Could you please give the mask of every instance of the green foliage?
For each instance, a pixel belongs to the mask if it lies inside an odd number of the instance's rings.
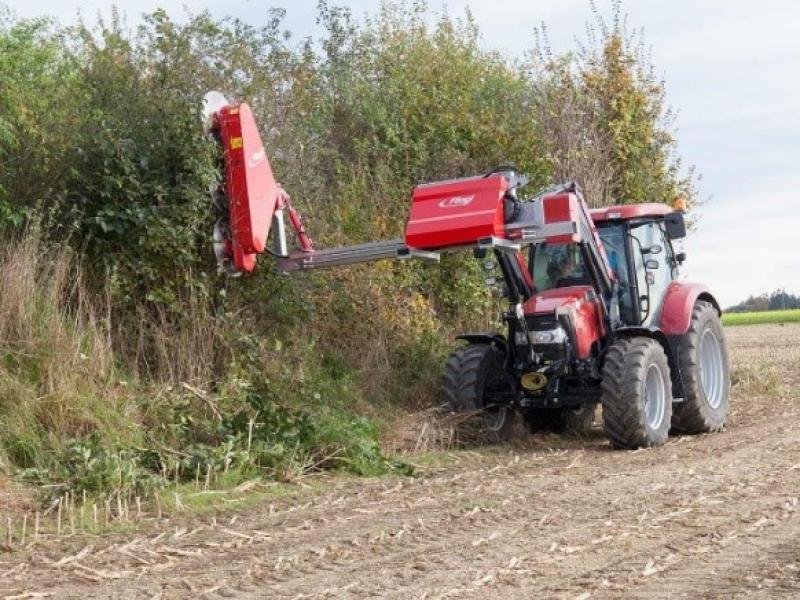
[[[594,205],[617,203],[660,202],[671,204],[677,198],[684,198],[690,207],[696,199],[695,174],[692,167],[684,174],[672,131],[674,114],[665,104],[665,84],[657,75],[648,50],[640,33],[631,33],[627,28],[621,0],[612,1],[612,23],[606,22],[594,2],[590,2],[593,19],[587,26],[587,37],[579,42],[575,52],[554,57],[544,27],[537,32],[539,41],[530,58],[531,84],[536,93],[532,102],[538,107],[539,122],[546,133],[545,142],[555,171],[559,176],[577,179],[587,192],[587,200]]]
[[[116,25],[94,33],[83,27],[76,32],[82,42],[79,52],[81,89],[88,117],[73,137],[77,158],[66,185],[73,200],[67,207],[75,216],[72,234],[102,273],[113,273],[117,296],[127,303],[147,301],[175,308],[182,299],[181,288],[208,286],[215,270],[205,251],[211,224],[208,208],[208,190],[217,177],[215,147],[204,136],[201,130],[197,87],[184,85],[174,74],[186,41],[185,37],[156,15],[151,22],[150,41],[156,48],[126,38]]]
[[[54,31],[47,20],[14,21],[0,14],[0,143],[0,230],[20,226],[35,207],[44,209],[53,198],[54,194],[63,189],[63,173],[69,169],[71,154],[66,151],[71,142],[71,127],[75,122],[74,110],[79,106],[75,93],[75,65],[64,52],[63,41]]]
[[[791,309],[787,310],[773,310],[753,312],[745,312],[727,313],[723,314],[723,325],[729,326],[763,324],[779,324],[800,322],[800,309]]]
[[[611,192],[615,197],[628,202],[656,201],[671,204],[675,198],[688,196],[689,201],[694,197],[690,179],[680,180],[678,173],[679,164],[672,154],[674,139],[663,121],[669,117],[664,108],[664,85],[655,75],[647,57],[635,38],[627,36],[616,14],[613,30],[603,29],[600,48],[586,51],[581,58],[581,75],[585,91],[597,104],[598,118],[611,142],[612,161],[617,177]]]

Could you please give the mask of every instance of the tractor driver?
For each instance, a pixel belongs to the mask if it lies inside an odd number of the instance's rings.
[[[587,274],[579,245],[574,243],[562,244],[544,244],[532,247],[533,257],[533,266],[532,273],[536,287],[540,291],[553,288],[587,284],[591,283]]]
[[[548,274],[554,287],[563,287],[588,283],[581,252],[579,245],[574,243],[560,245],[561,252],[554,253],[553,258],[548,266]]]

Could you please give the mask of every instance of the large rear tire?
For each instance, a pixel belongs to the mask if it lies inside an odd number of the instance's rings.
[[[678,358],[682,377],[685,398],[683,402],[676,404],[672,419],[672,425],[675,430],[682,433],[698,433],[718,431],[723,429],[729,414],[730,370],[728,352],[723,329],[717,310],[709,302],[699,301],[694,306],[689,328],[680,345]]]
[[[449,408],[456,412],[475,412],[483,430],[493,443],[513,439],[515,432],[515,411],[509,406],[492,402],[492,396],[513,390],[513,385],[503,366],[504,355],[501,349],[489,344],[471,344],[454,351],[446,365],[442,388],[445,400]]]
[[[604,432],[614,447],[630,449],[662,445],[667,439],[672,415],[672,390],[669,366],[665,350],[658,341],[645,337],[634,337],[616,341],[607,352],[603,369],[602,396]]]

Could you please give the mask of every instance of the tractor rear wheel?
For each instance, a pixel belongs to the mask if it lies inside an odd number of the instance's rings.
[[[457,412],[476,412],[481,424],[481,429],[488,434],[490,441],[496,442],[509,440],[514,436],[515,422],[515,414],[514,409],[502,402],[495,402],[494,398],[508,397],[514,390],[513,384],[503,365],[504,355],[502,350],[490,344],[470,344],[456,350],[451,356],[447,363],[443,380],[443,395],[449,408]]]
[[[659,446],[667,440],[672,414],[672,390],[669,366],[665,350],[658,341],[645,337],[635,337],[616,341],[607,352],[603,369],[602,396],[604,432],[615,448],[633,448]]]
[[[709,302],[699,301],[694,306],[689,328],[681,343],[678,357],[683,383],[685,400],[675,405],[672,421],[672,426],[676,431],[686,433],[696,433],[718,431],[724,427],[729,411],[730,372],[728,351],[721,322],[717,310]]]

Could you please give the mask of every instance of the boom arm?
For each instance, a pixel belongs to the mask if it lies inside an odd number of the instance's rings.
[[[221,265],[233,274],[253,271],[257,255],[266,251],[277,256],[280,268],[285,273],[390,259],[418,258],[437,261],[441,253],[465,249],[494,250],[501,256],[501,267],[507,281],[513,281],[516,299],[524,302],[536,292],[519,251],[523,246],[538,243],[580,243],[599,295],[609,301],[613,295],[616,283],[598,234],[580,192],[572,183],[525,202],[517,200],[514,190],[519,177],[510,170],[490,173],[486,175],[418,185],[413,192],[404,238],[316,251],[287,192],[276,183],[252,113],[248,104],[237,105],[226,105],[211,113],[210,131],[223,148],[224,186],[216,195],[226,200],[218,203],[223,213],[215,229],[215,246]],[[299,251],[289,252],[285,219],[287,213],[299,247]],[[274,231],[274,251],[266,248],[271,226]]]

